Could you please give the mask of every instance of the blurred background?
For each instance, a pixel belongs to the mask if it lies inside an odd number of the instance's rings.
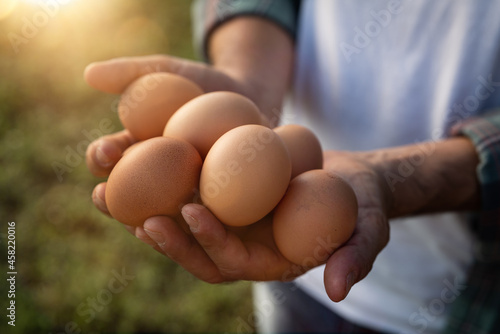
[[[0,285],[1,314],[0,333],[123,333],[142,332],[193,333],[253,331],[246,320],[252,315],[250,282],[242,282],[220,285],[210,285],[199,281],[174,263],[135,239],[117,222],[99,213],[90,202],[93,186],[102,180],[94,177],[86,170],[84,152],[90,140],[107,133],[121,129],[116,112],[117,97],[94,91],[83,82],[82,75],[85,66],[91,62],[115,57],[161,53],[196,59],[191,36],[190,0],[0,0],[0,225],[2,281]],[[7,325],[8,285],[6,280],[7,266],[7,224],[10,220],[16,223],[16,327]]]

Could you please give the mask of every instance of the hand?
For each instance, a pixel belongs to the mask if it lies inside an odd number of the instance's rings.
[[[177,221],[167,217],[153,217],[147,220],[143,227],[126,228],[132,233],[158,251],[174,260],[198,278],[211,283],[217,283],[238,280],[290,280],[311,269],[298,266],[286,260],[277,249],[272,236],[272,215],[257,223],[243,228],[233,228],[225,226],[212,215],[209,210],[199,204],[188,204],[182,208],[182,216],[189,227],[188,231],[182,227],[183,222]],[[359,212],[357,226],[351,239],[336,251],[327,261],[325,271],[325,285],[327,293],[333,301],[339,301],[345,298],[352,285],[367,275],[377,255],[388,242],[389,229],[386,213],[389,203],[388,191],[372,163],[373,157],[368,153],[329,152],[325,152],[325,163],[324,168],[342,176],[354,189],[358,198]]]
[[[333,301],[339,301],[345,298],[353,284],[363,279],[369,272],[377,255],[385,246],[389,239],[388,211],[391,204],[391,195],[377,167],[380,166],[378,154],[359,152],[341,152],[327,151],[324,155],[324,169],[330,170],[344,178],[354,189],[358,202],[358,220],[353,234],[347,242],[333,253],[327,261],[324,274],[324,281],[326,292]]]
[[[143,227],[126,227],[129,232],[158,251],[174,260],[198,278],[208,282],[215,283],[238,280],[290,280],[300,275],[309,269],[295,265],[285,259],[277,249],[272,236],[272,216],[267,217],[258,223],[242,228],[232,228],[224,226],[203,206],[196,204],[187,204],[182,210],[182,215],[189,228],[185,228],[184,222],[167,217],[154,217],[147,219]],[[324,168],[342,176],[354,189],[358,198],[359,212],[357,226],[351,239],[330,257],[325,267],[325,285],[327,292],[332,300],[339,301],[345,298],[351,286],[367,275],[377,255],[388,241],[388,226],[386,213],[388,202],[380,176],[372,166],[370,153],[331,152],[325,152],[325,161]],[[105,183],[100,183],[94,190],[93,196],[95,205],[103,212],[109,214],[105,204]],[[128,133],[124,132],[106,138],[118,146]]]
[[[355,191],[358,201],[358,219],[356,229],[348,242],[336,251],[327,261],[324,276],[325,288],[330,298],[335,301],[345,298],[351,286],[365,277],[370,270],[377,255],[385,246],[389,239],[389,228],[388,219],[416,214],[463,210],[477,210],[480,206],[480,194],[476,171],[479,160],[474,146],[466,137],[453,137],[439,141],[432,141],[366,152],[326,152],[324,156],[324,168],[343,176]],[[401,168],[411,162],[412,173],[402,173]]]
[[[253,85],[236,79],[220,70],[216,69],[205,64],[163,55],[155,55],[142,57],[120,58],[91,64],[85,70],[85,79],[89,85],[104,92],[118,94],[122,93],[131,82],[145,74],[157,71],[164,71],[181,75],[195,82],[206,92],[220,90],[234,91],[247,96],[257,103],[261,109],[268,108],[271,104],[280,104],[281,97],[277,96],[274,102],[270,102],[269,98],[265,100],[261,99],[257,89]],[[88,168],[95,176],[102,177],[108,176],[114,166],[128,147],[137,141],[126,129],[114,134],[104,136],[91,143],[87,149],[86,160]],[[96,207],[105,213],[109,214],[105,205],[104,193],[105,183],[101,183],[94,188],[93,199]]]
[[[255,17],[241,17],[227,22],[216,29],[207,42],[208,49],[213,66],[168,56],[159,55],[143,57],[123,58],[92,64],[85,70],[85,79],[93,87],[105,92],[119,94],[134,80],[145,74],[157,71],[164,71],[181,75],[195,82],[206,92],[222,90],[232,91],[245,95],[255,102],[265,117],[269,120],[271,125],[278,120],[283,98],[287,91],[292,74],[293,56],[293,42],[288,34],[272,23]],[[120,158],[124,150],[136,141],[127,130],[95,140],[87,149],[86,159],[89,170],[95,175],[101,177],[107,176]],[[109,215],[105,202],[105,182],[95,187],[92,197],[97,208]],[[140,237],[146,236],[138,232]]]
[[[210,283],[219,283],[240,280],[265,281],[273,280],[292,279],[306,271],[306,268],[302,268],[285,259],[278,250],[273,239],[272,228],[272,215],[268,216],[256,223],[245,227],[229,227],[224,225],[204,206],[197,204],[186,204],[182,210],[182,215],[189,228],[189,232],[183,229],[180,222],[167,217],[154,217],[147,219],[143,227],[137,227],[134,232],[138,238],[151,245],[158,251],[175,261],[198,278]]]
[[[297,266],[284,259],[277,249],[272,237],[271,216],[251,226],[243,228],[229,228],[220,223],[205,207],[195,204],[188,204],[182,210],[183,218],[176,221],[167,217],[153,217],[147,220],[143,227],[125,227],[134,235],[160,252],[170,257],[200,279],[213,283],[237,280],[289,280],[311,269]],[[85,78],[90,85],[105,92],[119,94],[135,79],[145,74],[156,71],[165,71],[182,75],[194,81],[206,91],[226,90],[238,92],[251,98],[268,116],[280,108],[285,85],[276,83],[273,79],[284,77],[283,83],[287,81],[286,69],[290,59],[283,61],[283,53],[278,52],[280,61],[259,60],[255,65],[272,63],[271,69],[280,69],[279,74],[269,71],[253,71],[254,66],[243,66],[250,73],[254,73],[254,77],[249,79],[234,69],[225,71],[203,64],[167,56],[154,56],[118,59],[92,64],[86,69]],[[360,280],[368,273],[375,258],[387,241],[388,227],[385,215],[383,190],[377,174],[361,155],[329,152],[325,155],[325,167],[343,176],[355,189],[360,206],[358,224],[351,241],[337,250],[327,263],[325,273],[325,285],[330,298],[335,301],[345,298],[351,284]],[[91,172],[98,176],[107,176],[126,148],[137,141],[125,130],[102,138],[91,144],[87,151],[87,163]],[[95,187],[92,197],[97,208],[109,215],[105,201],[105,182]],[[236,31],[234,26],[226,30],[232,34]],[[222,37],[219,45],[233,45],[236,43],[223,43]],[[267,43],[266,50],[277,44]],[[244,58],[228,56],[228,60]],[[235,20],[234,25],[243,21]]]
[[[204,207],[197,205],[187,205],[182,211],[187,222],[192,223],[198,221],[204,222],[199,229],[192,229],[192,233],[186,233],[185,221],[176,221],[167,217],[154,217],[147,220],[143,227],[136,228],[127,226],[127,230],[146,243],[152,245],[157,250],[177,261],[200,279],[211,282],[221,282],[239,279],[256,280],[270,280],[281,279],[283,272],[292,265],[277,250],[272,237],[270,216],[249,228],[226,228]],[[264,100],[258,92],[260,90],[250,83],[245,83],[221,71],[204,64],[167,56],[146,56],[148,57],[121,58],[89,65],[85,72],[85,78],[89,85],[104,92],[119,94],[135,79],[145,74],[156,71],[166,71],[184,76],[200,85],[204,91],[227,90],[238,92],[252,98],[262,110],[272,105],[280,105],[282,97],[278,94],[275,98],[269,99],[270,93],[265,94]],[[121,157],[123,152],[136,141],[126,129],[117,133],[105,136],[91,143],[87,150],[86,159],[89,170],[95,175],[101,177],[108,176],[114,166]],[[92,196],[95,207],[109,216],[105,198],[106,181],[95,186]],[[293,273],[286,276],[290,279],[305,271],[295,267]],[[220,248],[220,242],[231,245]]]
[[[339,301],[345,298],[353,284],[363,279],[369,272],[378,254],[389,241],[389,218],[418,213],[454,210],[458,208],[477,208],[479,195],[475,171],[478,161],[473,145],[466,138],[452,138],[439,142],[426,143],[368,152],[341,152],[329,151],[324,153],[324,168],[341,176],[354,188],[358,202],[358,218],[355,230],[351,238],[331,255],[325,266],[324,281],[326,292],[333,301]],[[309,269],[296,266],[285,260],[277,250],[272,237],[270,216],[255,225],[240,229],[233,229],[225,227],[203,207],[195,204],[188,204],[183,209],[183,214],[192,234],[182,234],[182,229],[170,219],[163,217],[155,217],[147,220],[143,228],[137,228],[134,232],[139,238],[155,247],[159,251],[171,257],[198,277],[210,282],[221,282],[239,279],[260,280],[287,280],[299,275]],[[431,145],[432,149],[424,161],[404,181],[389,184],[385,177],[388,172],[396,175],[402,162],[412,157],[425,145]]]
[[[284,259],[277,249],[272,236],[272,214],[257,223],[243,228],[231,228],[223,225],[203,206],[196,204],[187,204],[182,210],[183,217],[190,227],[190,233],[186,233],[178,223],[168,217],[154,217],[146,220],[143,228],[137,227],[133,232],[139,238],[178,263],[197,277],[207,282],[216,283],[237,280],[290,280],[311,269],[298,266]],[[351,286],[368,274],[377,255],[388,242],[389,228],[386,211],[389,206],[387,191],[379,175],[371,162],[374,158],[368,153],[329,152],[325,152],[325,161],[324,168],[342,176],[354,189],[358,198],[359,212],[357,226],[351,239],[336,251],[327,261],[325,271],[325,286],[328,294],[333,301],[339,301],[345,298]]]
[[[250,98],[259,106],[260,110],[274,110],[281,105],[282,95],[261,94],[260,85],[254,84],[252,80],[244,81],[222,71],[205,64],[163,55],[155,55],[141,57],[121,58],[90,64],[85,71],[85,79],[89,85],[104,92],[118,94],[122,93],[131,82],[143,75],[148,73],[161,71],[173,73],[183,76],[197,83],[205,92],[225,90],[237,92]],[[91,143],[87,149],[86,158],[88,168],[95,176],[102,177],[108,176],[113,166],[117,163],[125,149],[137,141],[125,130],[114,134],[103,137]],[[101,194],[101,189],[96,193]]]
[[[272,116],[273,110],[280,110],[284,92],[278,89],[274,89],[278,92],[270,92],[263,80],[255,78],[256,75],[244,77],[239,73],[229,69],[226,70],[203,63],[165,55],[152,55],[150,56],[117,58],[105,61],[90,64],[85,70],[84,77],[86,81],[91,87],[107,93],[120,94],[126,89],[128,85],[141,76],[155,72],[167,72],[182,76],[198,84],[204,92],[221,91],[232,91],[246,96],[256,103],[259,108],[267,117]]]

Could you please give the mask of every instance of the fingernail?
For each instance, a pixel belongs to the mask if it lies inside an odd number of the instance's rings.
[[[112,165],[112,161],[110,157],[106,154],[105,153],[100,144],[96,149],[96,158],[99,164],[103,167],[108,167]]]
[[[184,218],[184,219],[189,226],[191,231],[194,232],[195,232],[198,230],[199,226],[199,221],[194,217],[188,213],[183,209],[182,208],[181,212]]]
[[[345,295],[347,296],[354,283],[354,274],[355,273],[351,272],[347,275],[346,280],[346,291]]]
[[[162,234],[154,231],[149,230],[145,228],[144,229],[144,230],[151,239],[152,239],[161,247],[165,244],[165,240]]]

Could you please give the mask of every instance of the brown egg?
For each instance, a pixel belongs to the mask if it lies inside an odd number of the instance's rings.
[[[126,148],[122,153],[122,157],[127,154],[132,150],[139,146],[142,142],[143,141],[138,141],[140,142],[136,142]]]
[[[318,139],[312,131],[303,126],[294,124],[278,126],[274,130],[281,138],[289,151],[292,163],[292,179],[296,176],[306,171],[316,169],[321,169],[323,165],[323,155],[321,145]]]
[[[132,82],[127,88],[122,95],[118,107],[119,117],[124,127],[138,140],[143,140],[158,136],[162,136],[166,123],[174,112],[187,102],[203,93],[202,89],[197,85],[191,81],[181,76],[169,73],[159,72],[145,75]]]
[[[188,102],[175,112],[168,122],[164,130],[163,135],[185,140],[192,144],[204,159],[211,146],[226,132],[238,126],[248,124],[260,124],[261,120],[260,112],[258,108],[251,100],[244,96],[233,92],[221,91],[203,94],[197,97]]]
[[[202,162],[201,158],[195,148],[187,142],[178,139],[163,137],[156,137],[138,143],[121,158],[112,171],[108,179],[105,194],[107,206],[112,216],[119,221],[125,224],[135,226],[141,226],[148,217],[162,215],[173,217],[179,216],[181,206],[191,201],[197,191]]]
[[[243,125],[229,131],[220,137],[212,147],[207,155],[203,165],[200,180],[200,193],[202,201],[220,221],[231,226],[244,226],[254,223],[269,213],[278,203],[287,189],[291,171],[291,164],[288,152],[280,137],[273,130],[261,125]]]
[[[299,175],[291,181],[288,190],[274,211],[273,222],[274,237],[278,248],[285,258],[296,264],[309,268],[325,263],[328,258],[337,248],[348,240],[352,234],[356,224],[358,208],[355,193],[348,183],[338,176],[330,172],[321,169],[308,171]]]

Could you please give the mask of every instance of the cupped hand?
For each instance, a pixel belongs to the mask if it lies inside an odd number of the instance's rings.
[[[245,228],[230,228],[222,224],[203,206],[196,204],[188,204],[182,210],[183,219],[174,219],[167,217],[152,217],[145,222],[143,227],[126,227],[130,232],[163,254],[171,258],[197,277],[205,281],[214,283],[238,280],[290,280],[310,269],[293,264],[284,258],[277,249],[272,236],[272,216],[268,217],[257,223]],[[340,301],[346,296],[352,285],[367,276],[377,255],[388,242],[389,228],[386,214],[390,195],[376,166],[376,157],[369,153],[325,152],[324,168],[341,175],[354,188],[358,201],[359,209],[357,226],[351,239],[328,259],[325,269],[325,288],[332,301]],[[132,58],[122,58],[92,64],[86,69],[85,78],[92,87],[106,92],[119,94],[134,80],[144,74],[160,71],[172,72],[186,77],[194,81],[206,91],[227,90],[238,92],[251,98],[262,108],[268,107],[283,97],[277,97],[275,102],[259,101],[258,89],[208,65],[167,56],[147,56]],[[91,144],[87,151],[87,165],[93,174],[100,177],[107,176],[126,149],[136,141],[127,130],[102,137]],[[106,205],[105,194],[106,182],[96,185],[92,196],[96,208],[109,215]]]
[[[257,223],[243,228],[234,228],[225,226],[212,215],[209,210],[198,204],[187,204],[182,209],[183,220],[190,226],[188,231],[182,227],[183,222],[166,217],[153,217],[146,220],[144,227],[127,228],[141,240],[175,261],[198,278],[211,283],[217,283],[238,280],[250,280],[259,281],[278,280],[285,281],[290,280],[306,272],[310,267],[299,266],[290,262],[283,257],[277,248],[272,235],[272,214]],[[324,168],[344,178],[353,188],[357,196],[359,208],[357,226],[351,238],[333,253],[327,261],[324,273],[324,284],[329,297],[334,301],[340,301],[346,297],[352,285],[364,278],[369,272],[378,253],[384,248],[389,238],[389,227],[386,213],[390,204],[390,195],[377,166],[376,156],[368,153],[332,152],[325,152]]]
[[[186,204],[182,210],[183,219],[174,219],[162,216],[147,219],[142,227],[126,226],[127,230],[141,240],[176,262],[201,280],[212,283],[218,283],[239,280],[265,281],[274,280],[288,281],[312,268],[298,266],[285,259],[277,248],[272,235],[272,215],[249,227],[235,228],[225,226],[212,215],[208,209],[198,204]],[[382,178],[374,166],[373,158],[369,153],[329,152],[325,153],[324,168],[342,176],[353,188],[357,196],[359,209],[357,225],[352,237],[344,245],[337,249],[327,261],[324,273],[324,284],[329,297],[334,301],[340,301],[346,297],[352,285],[364,278],[369,272],[378,253],[384,248],[389,238],[389,227],[386,213],[390,196]],[[105,202],[105,182],[95,186],[93,197],[96,208],[109,215]],[[189,228],[185,228],[186,222]],[[126,133],[120,135],[125,137]]]
[[[327,261],[324,273],[324,282],[326,291],[332,301],[339,301],[345,298],[353,285],[363,279],[370,271],[377,255],[385,246],[389,239],[388,209],[391,204],[391,193],[382,176],[380,156],[376,153],[327,151],[324,155],[324,168],[341,176],[351,185],[355,192],[358,202],[358,217],[356,227],[352,236],[346,243],[334,252]]]
[[[165,55],[150,55],[152,56],[130,57],[118,58],[90,64],[85,70],[84,77],[87,83],[92,87],[107,93],[120,94],[125,90],[128,85],[141,76],[154,72],[168,72],[183,76],[197,83],[205,92],[218,91],[233,91],[246,96],[253,100],[261,110],[269,110],[281,105],[282,96],[277,96],[270,98],[271,94],[261,94],[259,85],[231,75],[209,65],[202,63]],[[102,137],[94,141],[88,146],[86,154],[86,162],[89,170],[97,177],[107,177],[124,152],[131,145],[137,141],[126,129],[119,132]],[[96,207],[105,213],[109,214],[104,204],[104,191],[105,183],[101,183],[94,188],[93,197]],[[261,96],[266,96],[265,101]]]
[[[207,209],[200,205],[192,204],[184,206],[182,213],[184,217],[176,220],[168,217],[153,217],[147,220],[143,227],[126,226],[127,230],[149,245],[176,261],[200,279],[210,282],[220,282],[238,280],[276,280],[283,279],[283,272],[286,272],[286,278],[290,279],[304,272],[304,269],[294,265],[283,257],[276,248],[272,235],[271,218],[267,217],[258,223],[246,228],[228,228],[218,221]],[[169,72],[183,76],[195,82],[206,92],[224,90],[237,92],[250,98],[263,110],[281,104],[282,97],[277,95],[274,101],[260,99],[259,88],[205,64],[163,55],[141,57],[119,58],[91,64],[86,68],[84,76],[86,81],[90,86],[107,93],[121,94],[131,82],[143,75],[154,72]],[[137,141],[126,129],[100,138],[91,143],[87,149],[86,160],[88,168],[96,177],[107,177],[126,149]],[[92,196],[94,205],[105,214],[110,215],[106,205],[105,193],[106,181],[95,186]],[[197,227],[195,222],[201,222]],[[190,225],[186,229],[186,222]]]
[[[167,217],[154,217],[147,219],[143,227],[137,227],[134,234],[147,243],[152,240],[157,244],[153,244],[154,248],[179,264],[198,278],[211,283],[219,283],[240,280],[263,281],[291,279],[307,270],[298,266],[285,259],[278,250],[274,241],[272,231],[272,216],[270,215],[258,222],[246,227],[229,227],[223,224],[204,206],[197,204],[186,204],[182,210],[182,217],[189,227],[187,232],[180,226],[180,222]]]
[[[199,204],[190,203],[182,207],[182,217],[173,218],[164,216],[158,216],[147,219],[142,227],[125,226],[128,231],[142,241],[176,262],[199,279],[212,283],[219,283],[240,280],[265,281],[276,280],[290,280],[311,269],[294,264],[282,256],[275,244],[272,232],[272,214],[267,216],[258,222],[246,227],[230,227],[223,224],[205,207]],[[106,184],[102,183],[96,186],[93,195],[95,205],[104,213],[109,215],[105,202],[104,196]]]

